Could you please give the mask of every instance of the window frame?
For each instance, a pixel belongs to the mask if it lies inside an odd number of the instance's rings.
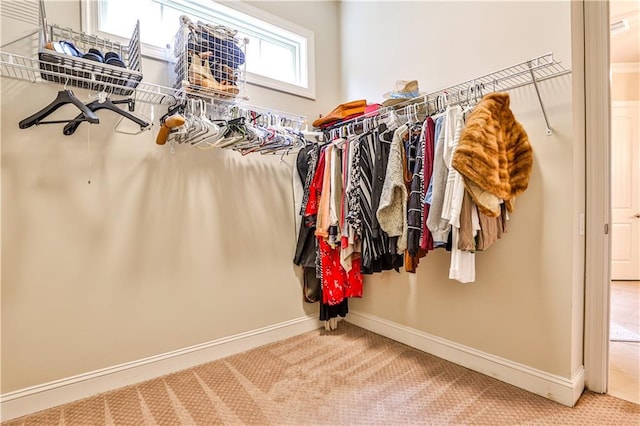
[[[265,76],[247,71],[246,76],[246,83],[314,100],[316,99],[315,58],[315,35],[313,31],[293,23],[238,0],[221,2],[212,1],[220,6],[229,8],[253,18],[261,20],[306,39],[306,46],[302,46],[302,54],[306,53],[306,59],[307,71],[302,75],[307,77],[307,86],[292,84]],[[126,44],[129,40],[117,35],[99,31],[99,3],[94,0],[81,0],[81,26],[83,32],[97,35]],[[168,53],[171,49],[166,49],[141,42],[141,50],[144,57],[165,61],[169,61]]]

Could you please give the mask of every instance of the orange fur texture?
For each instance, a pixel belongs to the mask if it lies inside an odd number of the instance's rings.
[[[484,204],[482,198],[476,196],[480,189],[504,201],[508,210],[513,211],[516,196],[527,189],[533,163],[533,152],[528,136],[523,127],[515,118],[509,107],[510,102],[508,93],[492,93],[485,96],[469,116],[452,159],[452,166],[463,176],[466,188],[470,189],[469,182],[475,183],[475,191],[469,191],[480,211],[495,218],[499,213]]]

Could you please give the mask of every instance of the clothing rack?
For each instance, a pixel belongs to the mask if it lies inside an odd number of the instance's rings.
[[[565,69],[560,62],[555,60],[552,52],[531,59],[473,79],[396,104],[392,106],[381,108],[374,112],[346,120],[326,129],[330,131],[335,129],[352,127],[366,119],[403,110],[408,113],[413,107],[424,107],[429,112],[440,111],[448,105],[454,105],[466,102],[475,97],[493,92],[503,92],[533,84],[539,101],[546,127],[546,134],[551,135],[552,131],[537,83],[571,73],[571,69]]]
[[[256,121],[261,121],[266,124],[273,126],[287,127],[299,131],[306,130],[308,121],[306,116],[290,113],[269,108],[251,105],[238,104],[236,107],[240,112],[240,114],[248,119]]]

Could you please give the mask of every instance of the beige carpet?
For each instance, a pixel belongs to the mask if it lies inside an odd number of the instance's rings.
[[[523,425],[543,424],[580,425],[640,425],[640,406],[608,396],[585,393],[574,408],[567,407],[343,322],[334,332],[314,331],[188,370],[110,392],[8,422],[2,425],[201,425],[227,424],[282,425],[398,425],[426,424]]]

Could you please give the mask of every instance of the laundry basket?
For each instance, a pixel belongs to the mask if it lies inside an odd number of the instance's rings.
[[[247,99],[245,92],[246,78],[245,55],[248,39],[237,38],[237,31],[224,26],[201,22],[193,23],[186,16],[182,16],[180,28],[174,38],[171,64],[172,78],[174,88],[184,90],[187,96],[219,99],[231,102]]]
[[[75,31],[69,28],[63,28],[47,22],[44,1],[40,0],[40,23],[41,27],[38,54],[40,62],[41,77],[45,80],[81,88],[107,92],[120,95],[130,95],[142,80],[141,63],[140,30],[139,20],[136,24],[129,42],[126,46],[108,39]]]

